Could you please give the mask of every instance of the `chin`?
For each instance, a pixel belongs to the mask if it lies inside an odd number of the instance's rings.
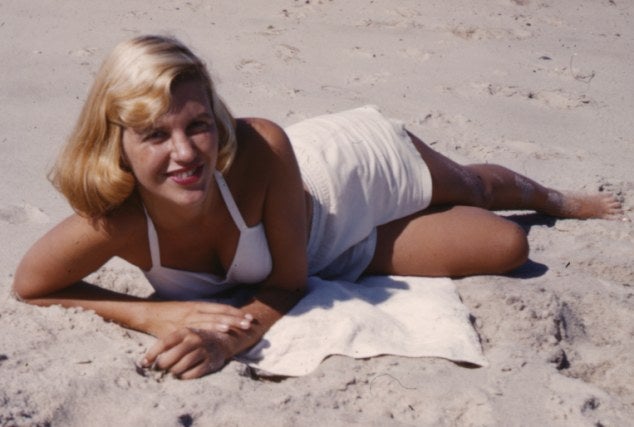
[[[203,205],[207,198],[207,191],[191,191],[190,194],[182,195],[174,197],[173,201],[176,205],[185,207]]]

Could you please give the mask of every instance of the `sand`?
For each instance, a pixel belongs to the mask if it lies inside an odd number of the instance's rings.
[[[133,366],[154,339],[107,322],[91,313],[57,307],[39,308],[19,303],[8,295],[14,269],[25,251],[42,234],[71,211],[45,178],[76,117],[94,74],[105,54],[120,40],[147,32],[172,33],[191,45],[208,62],[224,98],[237,116],[262,116],[286,125],[310,116],[371,103],[380,105],[387,116],[398,118],[440,152],[462,162],[498,162],[557,188],[588,191],[609,190],[621,197],[631,220],[634,196],[634,93],[634,3],[624,0],[544,0],[436,1],[396,0],[138,1],[4,1],[0,5],[0,158],[0,425],[154,425],[295,425],[622,426],[634,419],[634,230],[631,222],[559,220],[523,212],[507,213],[527,229],[532,250],[529,263],[508,277],[483,276],[456,280],[460,295],[472,315],[489,367],[470,369],[442,359],[387,357],[359,360],[334,355],[308,376],[271,381],[259,378],[234,361],[220,372],[192,382],[141,374]],[[150,290],[138,271],[115,259],[91,278],[100,285],[145,295]]]

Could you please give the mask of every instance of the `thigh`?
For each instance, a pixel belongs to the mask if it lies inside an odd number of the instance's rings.
[[[377,244],[374,256],[369,266],[366,270],[366,274],[384,274],[426,276],[446,276],[455,277],[479,274],[501,274],[509,271],[524,263],[528,254],[528,246],[525,233],[518,225],[483,209],[463,206],[458,206],[450,208],[429,210],[400,219],[381,226],[377,229]]]

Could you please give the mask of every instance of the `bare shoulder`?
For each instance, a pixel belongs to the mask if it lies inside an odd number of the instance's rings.
[[[250,145],[265,144],[266,147],[259,147],[263,149],[267,148],[277,152],[290,149],[290,144],[287,135],[279,125],[272,121],[261,118],[243,118],[237,120],[237,136],[239,142],[244,142]]]
[[[257,132],[268,140],[272,140],[282,138],[286,138],[284,131],[279,125],[272,121],[267,119],[255,117],[249,117],[237,119],[239,129],[241,125],[246,126],[251,128]]]
[[[284,130],[272,121],[260,118],[243,118],[237,120],[236,135],[238,142],[238,148],[233,166],[230,174],[234,181],[243,181],[244,185],[253,189],[259,187],[263,192],[274,181],[289,179],[287,171],[297,168],[293,150]]]

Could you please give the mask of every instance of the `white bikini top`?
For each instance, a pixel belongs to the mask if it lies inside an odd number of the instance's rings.
[[[152,263],[152,268],[148,271],[144,271],[145,276],[161,298],[176,300],[192,300],[209,298],[215,294],[239,284],[255,284],[263,281],[272,272],[272,260],[263,225],[260,223],[252,227],[248,227],[242,217],[227,185],[221,173],[216,171],[214,175],[222,196],[234,222],[240,231],[239,239],[234,257],[225,278],[209,273],[194,272],[163,267],[160,261],[160,252],[157,234],[153,223],[146,210],[148,237]]]

